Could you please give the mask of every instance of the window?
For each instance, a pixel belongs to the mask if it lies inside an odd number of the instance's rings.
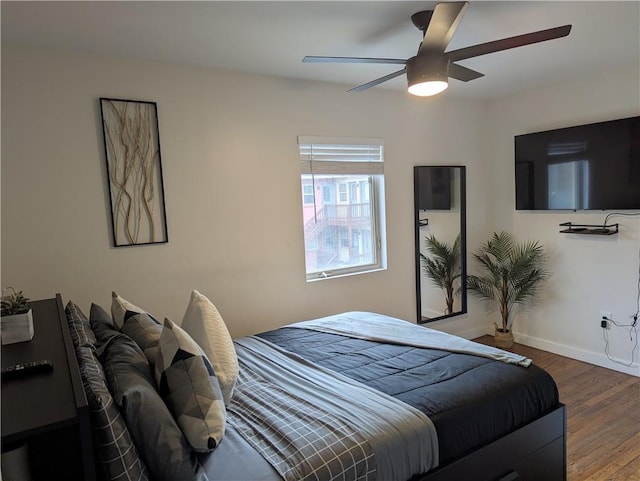
[[[303,221],[307,280],[312,280],[385,268],[383,144],[381,139],[368,139],[299,137],[301,180],[303,191]]]
[[[347,201],[347,184],[345,183],[339,183],[338,186],[339,198],[339,202],[344,203],[348,202]]]
[[[329,204],[335,202],[334,193],[334,187],[331,185],[323,185],[322,188],[323,196],[323,200],[324,204]]]
[[[304,184],[303,182],[303,203],[306,204],[312,204],[314,203],[314,199],[313,184]]]

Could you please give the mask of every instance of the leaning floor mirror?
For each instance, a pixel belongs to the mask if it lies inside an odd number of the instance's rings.
[[[466,219],[465,166],[414,166],[415,251],[417,316],[418,323],[426,323],[459,315],[467,312],[466,268]]]

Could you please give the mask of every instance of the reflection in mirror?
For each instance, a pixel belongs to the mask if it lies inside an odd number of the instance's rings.
[[[465,166],[414,166],[414,177],[416,282],[417,316],[418,323],[425,323],[462,314],[467,312],[466,280],[466,217]]]

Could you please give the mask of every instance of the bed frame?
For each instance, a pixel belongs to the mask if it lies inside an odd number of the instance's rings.
[[[566,481],[566,407],[561,404],[557,409],[515,431],[468,455],[423,476],[414,478],[417,481],[445,481],[462,480],[487,481]]]

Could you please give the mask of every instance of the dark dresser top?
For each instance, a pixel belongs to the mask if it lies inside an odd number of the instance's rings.
[[[1,346],[0,354],[2,367],[24,362],[47,359],[53,362],[53,372],[33,375],[23,378],[2,382],[0,394],[1,398],[1,431],[3,443],[17,441],[28,436],[74,422],[77,411],[76,401],[65,347],[68,343],[63,334],[61,323],[66,322],[66,318],[61,319],[61,300],[57,298],[35,301],[30,303],[33,310],[34,336],[31,341]]]

